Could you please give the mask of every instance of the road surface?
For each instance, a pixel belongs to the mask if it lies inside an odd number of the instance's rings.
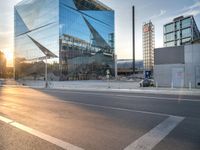
[[[0,88],[0,150],[61,150],[65,149],[70,150],[149,150],[200,150],[200,97],[196,96],[146,94],[142,94],[99,92],[59,90],[41,89],[37,89],[5,86]]]

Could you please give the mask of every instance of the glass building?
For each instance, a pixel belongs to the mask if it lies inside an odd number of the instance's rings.
[[[155,30],[154,26],[151,21],[149,22],[144,24],[143,27],[143,54],[144,66],[144,70],[147,71],[153,71],[154,63],[154,56],[155,40]]]
[[[200,33],[198,29],[193,16],[184,17],[182,16],[177,18],[176,18],[171,22],[164,25],[164,46],[167,47],[174,46],[178,46],[182,45],[189,44],[198,39],[200,39]]]
[[[48,80],[77,80],[100,79],[106,75],[108,69],[113,76],[114,74],[114,51],[114,11],[97,0],[23,0],[14,7],[15,14],[15,33],[14,37],[15,41],[15,79],[21,79],[44,80],[45,72],[45,61],[47,58],[48,74]]]

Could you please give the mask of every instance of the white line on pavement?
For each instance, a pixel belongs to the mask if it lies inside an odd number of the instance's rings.
[[[164,113],[154,112],[149,111],[137,110],[132,109],[124,108],[117,107],[107,106],[92,104],[77,102],[72,101],[68,100],[55,99],[51,100],[53,99],[44,99],[46,100],[41,99],[39,100],[53,102],[65,103],[69,104],[80,105],[90,107],[98,108],[103,109],[107,109],[119,111],[123,111],[135,113],[147,114],[148,115],[153,115],[167,117],[172,116],[174,115]]]
[[[160,113],[159,113],[147,111],[144,111],[129,109],[116,107],[106,106],[97,105],[93,104],[89,104],[78,102],[69,101],[65,100],[60,100],[54,99],[56,100],[45,100],[47,101],[58,102],[72,104],[85,106],[89,107],[93,107],[103,109],[107,109],[121,111],[125,111],[135,113],[139,113],[151,115],[154,115],[168,117],[173,115],[168,114]]]
[[[196,99],[186,99],[182,98],[184,99],[180,98],[176,97],[178,98],[171,98],[163,97],[159,97],[145,96],[135,96],[121,95],[115,95],[119,97],[135,98],[140,98],[149,99],[164,100],[168,100],[179,101],[183,101],[196,102],[200,102],[200,100]]]
[[[151,130],[143,136],[138,139],[131,144],[123,150],[151,150],[163,139],[181,122],[184,120],[184,117],[181,117],[171,116],[165,120],[160,124]]]
[[[0,116],[0,121],[7,123],[9,123],[13,122],[13,121],[7,118]]]
[[[0,116],[0,121],[2,121],[21,130],[26,132],[30,134],[40,138],[51,143],[56,145],[66,150],[84,150],[81,148],[76,146],[69,143],[65,142],[61,140],[51,136],[43,133],[34,129],[28,127],[19,123],[15,122],[14,121],[9,119],[2,116]]]
[[[43,90],[43,91],[47,91],[62,93],[64,94],[71,93],[79,94],[84,95],[89,95],[104,96],[109,96],[120,97],[135,98],[153,99],[160,100],[166,100],[181,101],[197,102],[200,102],[200,100],[198,99],[190,99],[182,98],[176,97],[178,98],[162,97],[146,96],[132,95],[128,96],[130,95],[117,95],[113,94],[101,93],[97,94],[99,93],[79,92],[72,91],[68,92],[70,91],[66,91],[60,90],[62,91],[57,90],[53,91],[55,90],[45,90],[47,89]]]

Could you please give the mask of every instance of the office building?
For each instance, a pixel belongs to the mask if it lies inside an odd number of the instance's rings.
[[[18,79],[25,79],[44,80],[45,72],[45,63],[47,58],[48,78],[50,80],[77,80],[100,79],[106,75],[107,70],[109,70],[111,75],[115,76],[114,53],[114,11],[97,0],[23,0],[15,6],[14,10],[15,12],[15,33],[14,37],[15,41],[15,77]]]
[[[151,71],[153,70],[154,62],[154,53],[155,43],[155,39],[154,26],[151,21],[149,22],[144,24],[143,27],[143,54],[144,66],[144,70],[147,71]]]
[[[187,45],[159,48],[155,49],[155,59],[154,74],[154,78],[158,86],[163,87],[175,87],[181,88],[185,87],[196,88],[200,88],[200,44],[187,44]]]
[[[198,29],[193,16],[189,16],[185,17],[182,16],[175,18],[173,21],[164,25],[164,46],[167,47],[174,46],[178,46],[187,44],[191,44],[194,41],[198,39],[200,39],[200,33]]]

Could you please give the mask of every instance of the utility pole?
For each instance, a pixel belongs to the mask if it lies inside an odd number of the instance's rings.
[[[118,76],[118,72],[117,63],[117,55],[114,56],[115,62],[115,78],[117,81]]]
[[[135,8],[133,5],[132,10],[132,17],[134,18],[132,18],[133,32],[133,74],[135,74]]]
[[[45,88],[48,88],[48,81],[47,76],[48,72],[47,67],[48,69],[47,62],[47,55],[45,58]]]

